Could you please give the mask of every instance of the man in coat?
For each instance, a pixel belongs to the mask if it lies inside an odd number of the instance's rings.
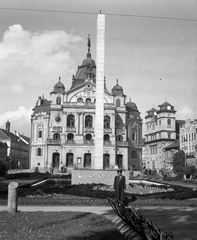
[[[113,188],[115,189],[116,198],[118,201],[122,201],[123,203],[124,199],[124,191],[126,188],[126,183],[125,176],[122,175],[122,171],[123,170],[119,169],[118,168],[117,173],[119,175],[115,176],[114,180],[114,184]]]

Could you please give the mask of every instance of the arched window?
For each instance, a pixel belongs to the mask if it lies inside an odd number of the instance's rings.
[[[74,139],[74,134],[70,133],[67,135],[67,140],[69,141],[73,141]]]
[[[87,115],[85,118],[85,127],[88,128],[92,128],[93,123],[92,125],[93,120],[93,117],[91,115]]]
[[[110,128],[110,117],[108,116],[104,116],[104,128],[106,129]]]
[[[116,137],[116,141],[121,142],[123,141],[123,136],[121,135],[117,135]]]
[[[42,130],[39,129],[38,132],[38,138],[42,138]]]
[[[86,101],[87,104],[91,103],[91,99],[89,98],[87,98]]]
[[[116,107],[120,107],[120,100],[119,97],[116,101]]]
[[[60,138],[60,134],[59,133],[55,133],[53,136],[54,141],[55,140],[59,140]]]
[[[56,99],[56,103],[57,105],[61,105],[61,98],[58,96]]]
[[[37,151],[37,156],[41,156],[42,155],[42,151],[41,148],[38,148]]]
[[[90,141],[92,140],[92,135],[90,134],[86,134],[85,136],[85,140]]]
[[[69,114],[67,118],[67,127],[75,127],[75,116],[73,114]]]
[[[168,119],[167,121],[167,125],[171,125],[171,119]]]
[[[110,140],[110,136],[107,134],[106,133],[103,137],[104,142],[105,141],[109,141]]]
[[[77,101],[78,102],[83,102],[83,99],[82,98],[78,98]]]

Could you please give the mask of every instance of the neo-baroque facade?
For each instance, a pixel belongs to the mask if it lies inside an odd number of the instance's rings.
[[[57,170],[61,162],[68,169],[94,169],[94,156],[96,150],[94,146],[95,134],[95,122],[96,110],[95,106],[96,98],[96,66],[95,61],[91,58],[90,47],[88,43],[88,52],[86,57],[78,68],[76,73],[73,77],[70,89],[66,90],[60,78],[50,93],[50,101],[43,97],[39,97],[31,117],[31,168],[37,168],[48,170],[52,163]],[[107,91],[106,82],[104,78],[104,118],[103,123],[104,127],[103,138],[104,142],[103,149],[103,159],[101,159],[103,165],[103,169],[112,169],[117,167],[128,170],[130,168],[141,168],[142,134],[142,119],[135,103],[131,102],[127,102],[122,88],[117,81],[111,92]]]

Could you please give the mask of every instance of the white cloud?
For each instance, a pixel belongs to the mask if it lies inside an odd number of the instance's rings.
[[[17,24],[10,27],[4,34],[2,41],[0,43],[0,80],[1,84],[6,84],[12,91],[20,93],[24,90],[25,86],[31,87],[32,86],[40,86],[48,81],[48,83],[53,82],[60,76],[65,79],[70,78],[74,71],[74,64],[68,51],[77,44],[77,42],[82,40],[80,36],[69,34],[64,31],[56,30],[58,31],[52,31],[36,32],[32,33],[23,29],[21,25]]]
[[[176,113],[177,117],[175,118],[183,120],[189,119],[193,120],[194,117],[195,119],[195,114],[193,110],[191,109],[192,108],[186,105],[182,106],[178,111],[177,109],[177,115]]]
[[[19,132],[28,132],[30,131],[26,131],[25,128],[25,127],[29,128],[26,130],[29,130],[30,126],[30,122],[32,112],[33,114],[32,108],[28,110],[24,106],[20,106],[18,110],[14,111],[8,111],[4,113],[4,114],[0,116],[0,127],[4,129],[5,129],[5,123],[9,120],[11,124],[11,131],[12,133],[14,129],[15,130]]]
[[[10,122],[15,121],[17,121],[21,119],[28,121],[30,121],[31,115],[33,113],[32,108],[28,110],[27,109],[26,110],[24,106],[20,106],[18,110],[14,111],[8,111],[4,113],[4,114],[0,116],[0,126],[5,125],[6,121],[9,120]]]

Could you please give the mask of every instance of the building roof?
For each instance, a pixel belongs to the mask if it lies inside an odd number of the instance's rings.
[[[123,88],[118,84],[118,80],[117,78],[117,83],[116,84],[112,89],[112,96],[125,96],[123,92]]]
[[[164,149],[167,151],[170,150],[174,149],[178,149],[180,146],[180,140],[178,139],[176,140],[171,144],[163,148]]]
[[[26,144],[30,144],[30,138],[21,134],[19,134],[19,137],[23,139],[23,141],[26,141]]]
[[[33,109],[33,113],[32,116],[36,116],[35,115],[40,113],[44,113],[48,115],[49,113],[50,108],[51,104],[51,100],[50,102],[49,100],[42,98],[43,99],[39,98],[40,102],[40,104],[39,106],[37,101],[36,107]]]
[[[166,101],[162,104],[160,105],[158,105],[159,110],[157,110],[158,114],[160,112],[177,112],[174,110],[174,106],[173,106],[169,103]]]
[[[94,60],[91,57],[90,49],[91,45],[90,37],[88,35],[88,45],[87,43],[88,48],[88,52],[85,59],[82,62],[81,66],[78,66],[78,68],[75,76],[73,76],[71,88],[69,89],[71,89],[84,83],[85,80],[90,79],[95,83],[96,83],[96,64]]]
[[[126,106],[128,109],[129,110],[137,112],[139,112],[137,107],[136,103],[132,102],[130,98],[130,101],[126,103]]]
[[[3,129],[0,129],[0,139],[1,141],[5,141],[10,140],[12,142],[17,143],[21,140],[26,144],[28,145],[30,143],[26,143],[27,139],[29,139],[28,142],[30,142],[30,139],[29,138],[19,134],[19,136],[11,132],[9,132]],[[23,139],[24,137],[25,141],[23,141]]]
[[[181,128],[185,123],[185,120],[176,120],[176,124],[177,122]]]
[[[155,116],[155,114],[157,111],[154,107],[152,108],[148,111],[147,110],[145,118],[147,118]]]
[[[50,93],[56,93],[54,94],[58,93],[62,93],[65,94],[65,87],[63,83],[61,83],[61,79],[59,76],[59,82],[55,84],[53,91]]]

